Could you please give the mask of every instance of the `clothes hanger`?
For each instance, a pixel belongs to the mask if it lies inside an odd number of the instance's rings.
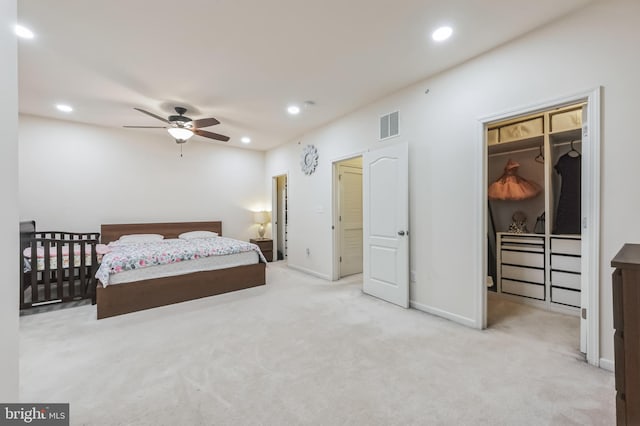
[[[574,148],[574,140],[571,140],[571,147],[570,151],[567,152],[567,156],[568,155],[575,158],[581,156],[581,153]]]
[[[544,160],[543,145],[541,144],[539,148],[539,154],[533,160],[539,163],[544,164]]]

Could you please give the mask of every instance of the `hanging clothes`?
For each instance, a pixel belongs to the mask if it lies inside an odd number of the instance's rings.
[[[561,156],[554,167],[557,172],[561,177],[561,186],[560,193],[555,220],[554,234],[581,234],[581,155],[573,150]],[[570,153],[577,153],[574,157]]]
[[[535,183],[527,180],[517,175],[517,170],[521,164],[509,159],[504,169],[504,173],[501,177],[489,186],[488,191],[488,198],[491,200],[522,200],[534,197],[540,193],[541,187]]]

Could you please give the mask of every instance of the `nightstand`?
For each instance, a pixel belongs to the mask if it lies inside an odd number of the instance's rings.
[[[264,238],[262,239],[250,239],[250,243],[257,244],[264,256],[268,262],[273,262],[273,240]]]

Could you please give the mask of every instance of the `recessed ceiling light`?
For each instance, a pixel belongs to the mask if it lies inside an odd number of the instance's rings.
[[[56,105],[56,107],[59,111],[66,112],[72,112],[73,110],[73,108],[71,106],[62,104],[60,104]]]
[[[251,139],[250,138],[245,136],[246,137],[242,137],[241,140],[242,143],[247,144],[251,142]]]
[[[288,113],[292,115],[296,115],[300,113],[300,109],[299,107],[295,105],[292,105],[287,108]]]
[[[16,35],[22,38],[29,39],[33,39],[34,37],[34,33],[29,29],[23,26],[19,25],[15,25],[14,30]]]
[[[432,39],[435,41],[443,41],[447,39],[451,36],[453,31],[451,27],[447,26],[443,26],[435,30],[432,34]]]

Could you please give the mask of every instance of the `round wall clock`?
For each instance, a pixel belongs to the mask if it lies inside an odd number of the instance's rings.
[[[316,147],[313,145],[306,145],[303,149],[301,156],[301,170],[307,175],[311,175],[315,170],[317,166],[318,162],[318,155]]]

